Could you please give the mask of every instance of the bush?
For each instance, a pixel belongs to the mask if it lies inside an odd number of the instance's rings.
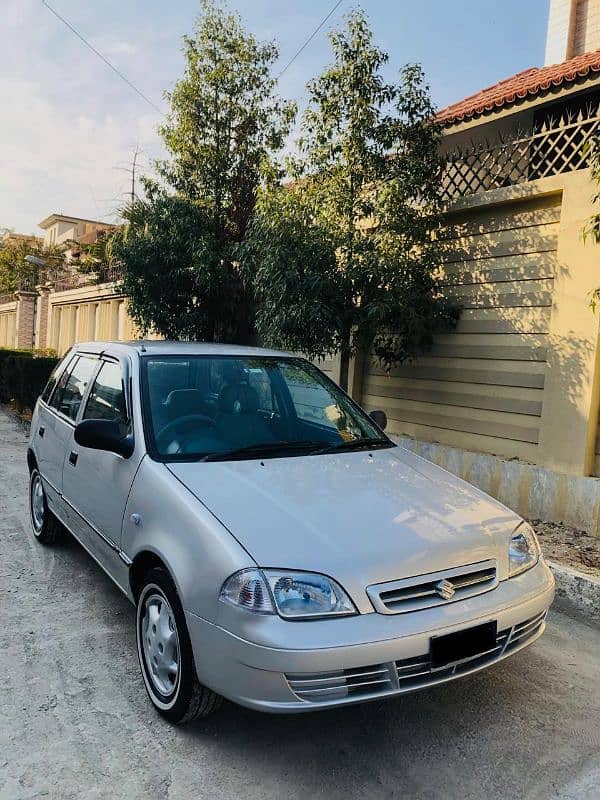
[[[0,403],[13,403],[19,413],[31,411],[49,378],[50,374],[59,361],[59,358],[44,355],[40,356],[34,351],[0,349]]]
[[[34,350],[28,349],[17,349],[0,347],[0,362],[4,359],[10,356],[14,356],[26,358],[42,358],[51,357],[56,358],[57,354],[55,349],[50,348]]]
[[[19,349],[4,348],[0,347],[0,365],[4,359],[11,357],[33,358],[34,352],[33,350]]]

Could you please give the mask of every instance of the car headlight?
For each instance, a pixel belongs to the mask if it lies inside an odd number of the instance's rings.
[[[354,605],[344,590],[332,579],[316,573],[267,569],[247,569],[236,573],[226,580],[220,592],[220,600],[255,613],[268,614],[278,613],[283,619],[294,620],[352,615],[357,613]]]
[[[527,523],[523,522],[516,530],[511,539],[509,550],[509,577],[513,577],[529,569],[537,564],[541,553],[540,547],[536,536],[533,530]]]

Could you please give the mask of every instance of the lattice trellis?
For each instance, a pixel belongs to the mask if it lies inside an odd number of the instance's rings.
[[[600,113],[597,107],[593,116],[581,111],[577,114],[566,112],[558,120],[547,120],[530,136],[524,137],[520,136],[493,146],[485,145],[474,146],[468,150],[457,151],[448,158],[442,179],[444,199],[450,200],[492,189],[504,187],[585,168],[588,160],[586,142],[600,134]]]

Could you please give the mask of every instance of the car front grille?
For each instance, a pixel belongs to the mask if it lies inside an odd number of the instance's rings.
[[[408,692],[451,679],[486,666],[520,648],[539,634],[543,627],[546,615],[545,611],[497,634],[496,646],[489,651],[477,654],[456,664],[437,669],[432,668],[429,654],[387,663],[341,670],[335,672],[290,674],[284,675],[291,689],[300,700],[315,703],[339,700],[349,700],[356,697],[375,698],[381,695]]]
[[[497,568],[495,559],[424,575],[369,586],[366,591],[377,612],[385,614],[395,614],[412,612],[461,600],[492,590],[498,585]]]
[[[395,662],[400,687],[416,687],[465,673],[486,665],[518,648],[538,633],[543,625],[546,614],[545,610],[537,616],[520,623],[512,628],[501,631],[497,634],[496,647],[486,652],[475,655],[456,664],[447,666],[440,669],[432,669],[429,656]]]
[[[301,699],[316,702],[323,700],[338,699],[353,696],[384,692],[394,688],[393,681],[393,671],[390,664],[382,664],[359,668],[342,670],[335,672],[308,674],[286,675],[287,680],[293,692]]]

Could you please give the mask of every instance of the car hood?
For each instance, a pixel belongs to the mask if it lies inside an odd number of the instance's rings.
[[[521,520],[516,514],[472,486],[405,449],[398,447],[364,452],[228,462],[170,463],[167,468],[215,515],[260,566],[321,572],[339,581],[353,596],[369,585],[427,573],[496,558],[500,577],[506,576],[509,537]]]

